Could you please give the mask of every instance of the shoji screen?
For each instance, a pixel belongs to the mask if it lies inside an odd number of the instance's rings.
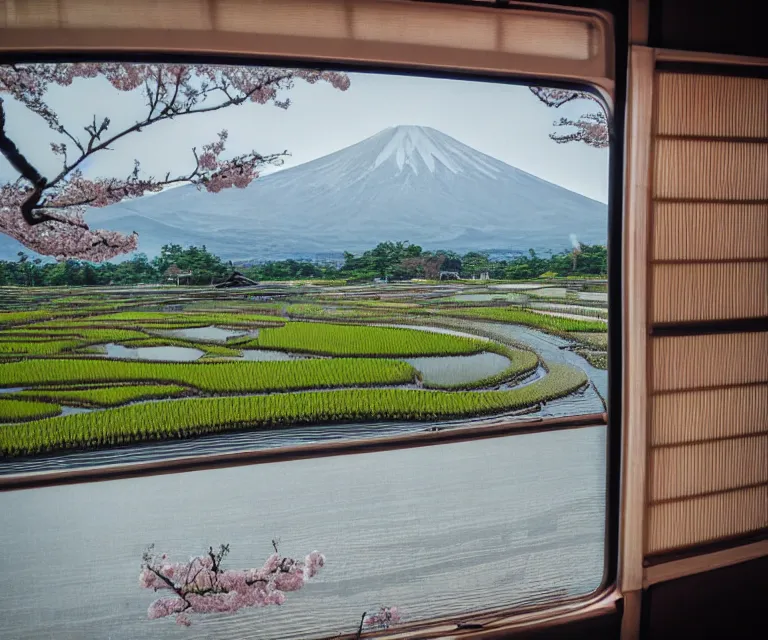
[[[649,322],[651,327],[648,382],[650,391],[645,551],[648,556],[757,532],[768,527],[768,220],[768,79],[658,70],[655,81],[654,140],[651,177],[652,197],[650,220]]]

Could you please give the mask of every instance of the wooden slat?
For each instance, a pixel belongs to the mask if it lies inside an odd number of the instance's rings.
[[[652,316],[654,322],[660,323],[766,317],[768,313],[768,262],[756,262],[716,264],[658,264],[653,267],[653,289]]]
[[[768,200],[768,144],[762,144],[689,140],[657,139],[655,150],[654,197],[659,198],[705,200],[733,200],[737,201]]]
[[[657,133],[664,135],[687,135],[767,138],[768,133],[768,79],[673,73],[658,73],[658,108]]]
[[[768,482],[768,433],[758,436],[653,449],[651,453],[649,502],[653,502],[715,492]]]
[[[652,339],[652,390],[659,391],[680,390],[768,381],[768,332],[743,333],[674,337],[657,337]]]
[[[655,203],[654,208],[653,245],[653,260],[715,260],[768,258],[768,205],[747,205],[696,203]]]
[[[703,391],[689,391],[655,396],[652,404],[650,441],[652,446],[669,445],[768,432],[768,384],[761,384]]]
[[[632,45],[630,52],[630,77],[628,103],[626,198],[624,273],[625,326],[624,331],[625,341],[623,407],[623,437],[624,451],[621,559],[621,588],[624,593],[642,588],[643,567],[645,499],[648,411],[647,367],[648,334],[647,311],[648,289],[648,229],[650,218],[650,161],[653,103],[653,49]]]
[[[756,542],[737,546],[732,548],[673,561],[648,567],[645,571],[644,587],[661,582],[737,564],[768,556],[768,539]]]
[[[648,510],[649,525],[646,553],[657,553],[682,547],[710,542],[725,538],[755,532],[768,526],[768,484],[760,487],[754,487],[675,502],[667,502],[650,506]]]

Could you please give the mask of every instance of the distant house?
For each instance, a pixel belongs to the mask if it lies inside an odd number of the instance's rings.
[[[177,286],[181,284],[188,284],[191,282],[192,272],[184,272],[175,264],[171,264],[165,271],[163,276],[164,282],[174,282]]]

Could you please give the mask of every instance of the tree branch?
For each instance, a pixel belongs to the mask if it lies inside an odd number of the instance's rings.
[[[355,640],[360,640],[361,637],[364,624],[365,617],[367,613],[367,612],[364,611],[361,617]]]
[[[47,181],[19,150],[15,143],[8,137],[5,131],[5,113],[2,99],[0,99],[0,151],[13,167],[17,171],[34,186],[32,191],[20,208],[24,219],[31,227],[51,219],[45,214],[35,216],[34,209],[38,202],[43,191],[47,186]]]
[[[89,143],[86,153],[82,154],[73,164],[66,168],[47,184],[47,188],[55,186],[69,173],[80,165],[90,155],[106,148],[114,142],[133,132],[139,131],[158,122],[169,119],[174,116],[161,113],[153,118],[148,118],[125,129],[98,145],[92,147]],[[242,98],[232,98],[217,105],[197,109],[189,108],[173,115],[176,116],[198,114],[211,112],[237,104],[241,104],[257,91],[261,90],[270,85],[292,77],[289,73],[276,77],[244,94]],[[108,119],[104,120],[109,124]]]

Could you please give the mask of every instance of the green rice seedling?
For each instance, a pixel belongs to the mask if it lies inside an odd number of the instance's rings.
[[[485,341],[464,337],[411,329],[337,324],[292,322],[279,329],[265,329],[260,331],[258,337],[242,346],[339,356],[390,356],[451,355],[479,353],[487,346]]]
[[[319,305],[311,304],[296,304],[286,307],[286,312],[291,318],[354,322],[386,322],[401,319],[394,315],[392,309],[382,309],[378,311],[373,309],[337,308],[325,308]]]
[[[7,423],[38,419],[55,416],[61,413],[61,407],[55,404],[7,398],[0,398],[0,423]]]
[[[571,305],[567,304],[545,303],[533,303],[529,307],[535,311],[543,312],[566,313],[575,315],[606,319],[608,318],[608,310],[603,308],[598,308],[587,305],[577,304]]]
[[[279,321],[273,316],[243,313],[199,313],[167,312],[149,312],[129,311],[97,316],[90,319],[96,322],[133,322],[143,324],[151,324],[155,322],[160,322],[181,324],[190,323],[203,323],[207,325],[242,326],[247,325],[280,326],[284,321]]]
[[[463,318],[487,320],[509,324],[518,324],[532,327],[560,335],[564,334],[570,331],[583,332],[597,332],[601,333],[606,331],[606,323],[597,321],[581,320],[544,315],[512,307],[477,307],[445,310],[438,311],[439,315],[446,315]]]
[[[68,328],[37,328],[33,325],[27,328],[7,330],[0,333],[0,338],[7,337],[36,340],[41,338],[74,339],[81,341],[83,345],[101,343],[117,343],[137,339],[148,338],[147,334],[137,330],[119,329],[114,328],[104,329],[91,328],[80,326],[76,326]]]
[[[583,349],[577,349],[575,352],[587,360],[595,368],[607,370],[608,366],[608,357],[607,352],[601,351],[594,351]]]
[[[185,311],[206,311],[227,312],[231,311],[235,312],[250,311],[269,314],[278,313],[282,310],[283,305],[280,303],[257,302],[246,300],[215,299],[217,300],[202,300],[190,303],[185,305]]]
[[[114,386],[86,389],[73,389],[69,390],[41,389],[23,391],[10,395],[14,398],[21,399],[30,399],[45,402],[54,402],[74,406],[97,407],[107,407],[120,405],[139,400],[166,398],[181,395],[188,391],[185,387],[174,385],[126,385],[124,386]]]
[[[194,328],[208,326],[207,322],[195,321],[166,323],[158,321],[143,323],[127,321],[98,321],[99,316],[81,319],[55,320],[31,324],[24,327],[35,331],[53,329],[69,330],[75,333],[83,329],[89,329],[139,331],[145,329],[154,331],[159,330],[168,330]]]
[[[603,333],[591,333],[571,332],[571,337],[586,345],[597,349],[598,350],[603,350],[607,349],[608,343],[608,336],[607,332]]]
[[[32,386],[64,384],[85,384],[105,382],[152,382],[175,383],[214,393],[253,393],[302,389],[401,384],[415,380],[415,370],[406,363],[394,360],[350,358],[257,362],[173,363],[68,358],[43,360],[38,359],[0,364],[0,387]]]
[[[65,351],[69,351],[81,345],[81,342],[76,340],[53,340],[47,341],[34,340],[30,341],[0,341],[0,356],[35,355],[54,355]]]
[[[33,310],[31,311],[6,311],[0,312],[0,326],[6,326],[22,324],[33,322],[37,320],[47,319],[51,317],[51,313],[49,311],[41,310]]]
[[[149,404],[135,404],[95,413],[77,414],[12,425],[0,430],[0,456],[25,455],[76,448],[96,448],[152,440],[185,438],[237,429],[280,427],[299,424],[374,420],[406,420],[419,421],[492,414],[533,406],[543,401],[566,395],[586,384],[587,379],[582,371],[563,365],[552,365],[546,377],[520,389],[480,392],[452,392],[394,389],[363,389],[222,398],[185,399]]]

